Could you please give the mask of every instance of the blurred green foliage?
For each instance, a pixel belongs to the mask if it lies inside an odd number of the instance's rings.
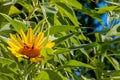
[[[98,3],[93,1],[95,0],[89,0],[85,2],[84,3],[89,5],[92,7],[88,8],[84,7],[83,2],[79,1],[75,0],[0,0],[0,56],[0,80],[70,80],[119,80],[120,78],[120,70],[119,72],[120,67],[119,62],[120,64],[120,32],[119,27],[120,29],[120,24],[114,25],[111,24],[109,29],[107,29],[105,25],[103,23],[100,17],[103,13],[107,13],[108,15],[108,20],[107,18],[108,23],[112,23],[114,20],[118,20],[120,17],[119,13],[120,11],[119,0],[116,0],[106,1],[107,5],[101,8],[96,8],[96,6],[92,6],[92,3],[96,4]],[[53,39],[56,44],[53,50],[49,49],[45,49],[41,54],[48,53],[46,56],[48,58],[43,61],[37,63],[29,62],[31,61],[25,59],[23,60],[19,60],[11,54],[11,53],[7,48],[8,45],[5,42],[5,40],[9,40],[9,35],[10,33],[14,34],[19,33],[20,29],[23,29],[26,33],[29,27],[31,27],[34,31],[34,35],[41,31],[45,33],[45,36],[47,36]],[[87,26],[83,21],[84,17],[79,15],[80,16],[76,17],[76,11],[84,14],[90,17],[91,19],[95,19],[99,21],[105,28],[103,31],[98,32],[88,31],[86,34],[85,32],[87,28],[89,31],[89,28],[94,25],[89,20]],[[83,17],[79,19],[78,18],[78,17]],[[93,36],[88,36],[91,35]]]

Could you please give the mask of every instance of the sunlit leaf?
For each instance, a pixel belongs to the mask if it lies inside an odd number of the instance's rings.
[[[57,48],[55,52],[55,54],[62,54],[66,52],[69,52],[70,50],[71,49],[63,48]]]
[[[49,75],[47,72],[43,71],[34,79],[37,80],[50,80]]]
[[[41,6],[43,11],[43,13],[45,17],[45,18],[50,26],[54,26],[54,22],[55,22],[54,18],[56,13],[57,13],[57,9],[58,8],[49,6],[45,5],[47,6],[43,5],[45,6]]]
[[[117,7],[118,6],[105,6],[101,8],[99,8],[98,13],[103,13],[115,10]]]
[[[9,15],[19,14],[21,11],[14,6],[11,6],[8,14]]]
[[[78,26],[79,24],[76,17],[72,8],[71,8],[65,4],[60,2],[56,2],[56,6],[59,10],[61,13],[65,13],[67,15],[65,16],[69,16],[67,17],[72,21],[75,26]]]
[[[94,67],[88,64],[78,61],[74,60],[70,60],[65,66],[74,67],[85,67],[93,69],[96,69]]]
[[[58,67],[58,69],[60,69],[70,67],[84,67],[94,69],[96,68],[94,67],[89,64],[84,63],[79,61],[73,60],[71,60],[64,65],[65,66]]]
[[[88,48],[95,47],[99,45],[99,43],[93,42],[95,43],[86,44],[82,44],[79,46],[74,46],[70,47],[70,49],[74,49],[83,48]]]
[[[74,7],[78,9],[82,9],[82,4],[76,0],[70,0],[66,1],[67,3]]]
[[[55,72],[50,70],[45,70],[47,71],[43,71],[34,79],[37,80],[57,80],[55,79],[60,80],[64,80],[58,75],[59,74]]]
[[[120,23],[118,24],[117,24],[111,29],[110,29],[106,35],[107,36],[120,36]]]
[[[109,57],[107,54],[106,57],[113,66],[115,69],[116,70],[120,70],[119,63],[115,58]]]
[[[12,18],[5,14],[1,13],[0,14],[1,15],[8,21],[13,25],[14,29],[18,32],[22,29],[22,30],[26,31],[26,25],[22,22],[18,20],[13,20]]]
[[[63,26],[53,26],[44,33],[47,34],[48,34],[49,31],[49,35],[56,34],[61,32],[65,32],[70,31],[75,29],[75,26],[65,25],[61,25]]]

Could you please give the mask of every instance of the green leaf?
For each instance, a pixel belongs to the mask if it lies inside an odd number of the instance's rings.
[[[58,67],[57,69],[69,68],[68,67],[70,68],[71,67],[84,67],[88,68],[95,69],[94,67],[88,64],[78,61],[74,60],[71,60],[68,62],[63,66]]]
[[[97,59],[93,59],[95,60],[92,60],[92,64],[95,68],[95,70],[94,71],[97,79],[100,79],[104,69],[105,64],[104,66],[104,64],[101,60]]]
[[[8,14],[9,12],[9,10],[11,6],[11,4],[7,5],[3,5],[8,3],[4,1],[2,2],[0,2],[0,13]],[[3,18],[0,14],[0,25],[1,23],[1,22],[5,21],[4,16]]]
[[[41,58],[45,58],[44,59],[43,61],[47,61],[51,59],[52,59],[54,54],[53,55],[54,52],[52,48],[43,48],[41,51],[41,55],[40,53]]]
[[[40,73],[35,79],[36,80],[57,80],[55,79],[59,80],[63,80],[58,74],[58,73],[50,70],[46,70],[41,72]]]
[[[42,48],[41,53],[40,55],[45,58],[47,57],[46,48]]]
[[[1,75],[0,76],[0,80],[9,80],[9,78],[5,77],[7,76]]]
[[[33,8],[31,4],[26,1],[19,0],[17,3],[21,5],[30,13],[33,11]]]
[[[88,64],[78,61],[74,60],[70,60],[65,66],[66,67],[84,67],[88,68],[95,69],[94,67]]]
[[[60,13],[63,13],[61,14],[65,13],[65,14],[72,22],[75,26],[78,26],[79,24],[76,17],[74,12],[72,8],[68,6],[64,3],[60,2],[56,2],[56,7],[59,9]]]
[[[115,70],[113,71],[112,72],[112,76],[117,78],[118,76],[120,79],[120,70]]]
[[[73,34],[69,34],[65,36],[59,38],[53,41],[53,42],[57,43],[55,44],[57,45],[66,40],[67,39],[68,39],[74,35],[74,32]]]
[[[41,7],[43,11],[43,14],[45,17],[47,21],[50,26],[54,26],[54,21],[55,23],[54,17],[55,19],[55,15],[57,12],[57,8],[55,7],[53,7],[46,5],[42,6]]]
[[[119,63],[115,58],[111,57],[110,58],[107,54],[106,57],[113,66],[115,69],[116,70],[120,70]]]
[[[51,13],[56,14],[57,12],[57,8],[56,7],[52,7],[47,5],[45,5],[41,7],[45,8],[44,9],[46,13]]]
[[[56,34],[62,32],[70,31],[75,29],[75,26],[65,25],[61,25],[63,26],[53,26],[48,29],[45,33],[45,35],[47,35],[49,31],[49,35]]]
[[[38,33],[43,30],[41,29],[43,28],[39,26],[41,26],[41,24],[42,26],[45,21],[45,19],[42,19],[42,20],[38,22],[38,25],[37,23],[33,31],[35,35],[36,34]]]
[[[49,75],[46,71],[44,71],[40,72],[40,74],[34,79],[37,80],[50,80]]]
[[[68,4],[78,9],[82,9],[82,7],[81,3],[76,0],[67,0],[69,1],[66,0],[67,4]]]
[[[1,15],[8,21],[9,21],[17,32],[20,32],[21,29],[25,31],[27,30],[26,27],[27,29],[26,25],[22,22],[18,20],[13,20],[12,18],[5,14],[1,13],[0,14]]]
[[[28,74],[33,70],[34,70],[36,63],[31,63],[33,64],[29,64],[28,68],[27,66],[27,70],[26,74]]]
[[[101,44],[98,43],[96,42],[92,42],[94,43],[86,44],[82,44],[79,46],[73,46],[68,49],[76,49],[74,50],[81,48],[88,48],[95,47]]]
[[[87,77],[83,75],[81,75],[81,78],[83,78],[78,80],[96,80],[93,78]]]
[[[63,80],[68,80],[68,78],[67,78],[63,75],[59,73],[59,75],[62,79]]]
[[[120,23],[118,24],[116,24],[113,28],[108,31],[106,35],[107,37],[114,36],[120,36]]]
[[[62,54],[66,52],[69,52],[70,50],[71,49],[63,48],[57,48],[55,52],[55,54]]]
[[[98,13],[102,14],[103,13],[115,10],[118,6],[105,6],[101,8],[99,8]]]
[[[60,17],[58,19],[58,16],[56,14],[54,17],[54,21],[55,25],[65,25],[63,24],[62,24],[59,19],[62,19]],[[65,21],[61,20],[63,22]]]
[[[0,57],[0,75],[3,75],[12,79],[13,80],[17,80],[15,79],[20,80],[20,77],[17,77],[21,75],[18,75],[18,65],[13,61],[12,60]]]
[[[0,35],[5,37],[9,37],[9,33],[13,32],[12,31],[10,28],[10,24],[11,25],[8,21],[7,23],[2,22],[2,24],[1,22],[2,28],[0,28]]]
[[[12,15],[19,14],[21,11],[14,6],[11,6],[9,11],[8,15]]]

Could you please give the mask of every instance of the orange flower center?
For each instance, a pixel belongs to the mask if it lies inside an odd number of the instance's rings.
[[[29,57],[30,58],[39,57],[40,49],[41,48],[35,48],[34,45],[29,44],[31,45],[24,44],[24,47],[19,50],[20,53]]]

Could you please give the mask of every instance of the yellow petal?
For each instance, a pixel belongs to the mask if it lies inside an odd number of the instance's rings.
[[[27,43],[27,39],[25,34],[24,33],[22,29],[20,32],[20,35],[22,39],[24,42],[25,43]]]
[[[40,49],[46,44],[43,42],[37,47]]]
[[[24,41],[22,40],[21,39],[18,33],[17,36],[18,40],[23,47],[24,45]]]
[[[12,34],[10,34],[10,37],[13,43],[18,46],[21,47],[23,46],[14,38]]]
[[[27,57],[27,56],[20,54],[13,48],[7,47],[12,53],[14,56],[19,57]]]
[[[49,40],[45,47],[47,48],[51,48],[56,44],[54,42],[50,41]]]
[[[32,43],[34,38],[32,28],[29,28],[27,35],[28,43],[28,44]]]
[[[35,47],[37,47],[41,44],[40,43],[42,40],[44,36],[44,34],[40,32],[37,36],[35,40]]]
[[[18,50],[21,48],[19,47],[13,43],[8,41],[6,41],[11,48]]]

